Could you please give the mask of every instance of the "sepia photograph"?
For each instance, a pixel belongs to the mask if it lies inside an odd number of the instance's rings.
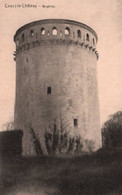
[[[0,5],[0,37],[1,41],[0,50],[0,70],[1,74],[0,79],[0,194],[3,195],[122,195],[122,86],[122,0],[64,0],[60,1],[56,0],[1,0]]]

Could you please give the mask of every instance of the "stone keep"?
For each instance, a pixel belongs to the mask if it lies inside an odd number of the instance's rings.
[[[36,21],[25,25],[18,29],[14,37],[14,39],[16,46],[16,89],[15,112],[15,129],[23,129],[23,154],[28,155],[34,155],[35,153],[31,131],[31,127],[33,129],[41,144],[43,152],[46,153],[46,150],[44,138],[44,134],[50,126],[56,123],[58,129],[60,130],[60,123],[62,123],[68,133],[74,136],[81,135],[83,139],[94,140],[96,149],[99,147],[101,138],[100,131],[100,122],[98,98],[96,62],[98,58],[98,53],[96,50],[96,46],[98,38],[96,32],[88,26],[82,23],[70,20],[56,19],[48,19],[44,20]]]

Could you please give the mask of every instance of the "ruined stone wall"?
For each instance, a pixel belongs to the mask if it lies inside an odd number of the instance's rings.
[[[37,136],[40,140],[43,150],[46,152],[44,141],[44,133],[49,127],[51,125],[55,122],[58,128],[62,122],[67,131],[72,135],[80,135],[85,139],[91,139],[98,142],[96,148],[100,142],[100,133],[99,112],[97,84],[96,62],[98,58],[98,52],[96,51],[97,35],[91,28],[81,23],[65,20],[44,20],[26,25],[18,30],[14,38],[16,45],[16,91],[15,114],[15,128],[22,129],[24,133],[23,138],[23,150],[24,154],[34,155],[34,151],[30,129],[33,128]],[[74,124],[74,120],[77,120],[76,124]]]

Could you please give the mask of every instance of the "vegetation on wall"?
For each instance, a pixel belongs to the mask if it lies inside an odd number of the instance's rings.
[[[94,149],[94,142],[91,140],[85,140],[80,136],[82,135],[72,136],[71,136],[69,131],[67,131],[67,129],[63,124],[61,120],[60,125],[61,126],[57,128],[56,124],[56,120],[54,120],[54,122],[53,126],[49,125],[49,130],[45,129],[45,136],[44,134],[45,139],[45,143],[47,151],[49,155],[62,154],[68,154],[66,153],[73,154],[79,154],[83,153],[85,146],[85,151],[90,152],[92,152]]]

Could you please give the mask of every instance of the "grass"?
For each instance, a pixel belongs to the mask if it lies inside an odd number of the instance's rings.
[[[122,195],[122,187],[121,183],[122,179],[122,169],[121,152],[98,152],[90,155],[77,156],[71,157],[73,156],[64,156],[56,157],[52,156],[46,157],[46,156],[35,158],[34,157],[28,158],[21,157],[7,158],[2,159],[2,164],[0,172],[1,172],[0,189],[0,194],[3,195]]]

